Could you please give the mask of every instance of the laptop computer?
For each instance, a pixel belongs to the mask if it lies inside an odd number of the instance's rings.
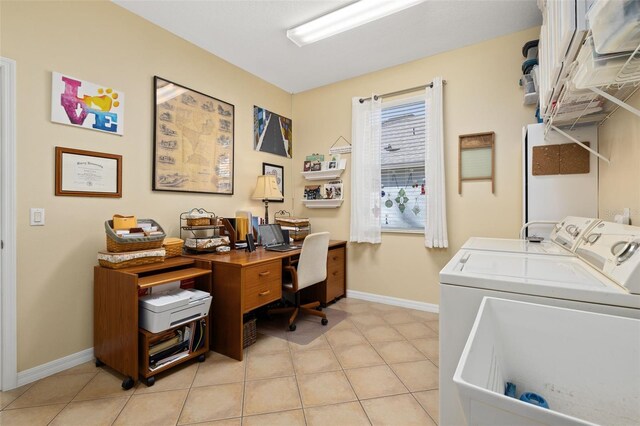
[[[302,246],[291,245],[284,241],[284,239],[280,225],[276,224],[267,224],[263,225],[259,225],[259,232],[261,243],[265,248],[265,250],[283,252],[299,249]]]

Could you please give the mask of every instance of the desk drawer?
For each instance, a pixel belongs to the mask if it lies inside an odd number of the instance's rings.
[[[342,246],[342,248],[332,249],[328,251],[327,268],[327,275],[330,276],[334,272],[340,272],[344,274],[345,250]]]
[[[333,249],[329,250],[328,254],[327,269],[326,292],[326,301],[328,302],[333,300],[338,297],[345,295],[345,271],[344,267],[345,257],[345,250],[342,246],[341,248]]]
[[[246,268],[245,272],[245,280],[243,310],[246,312],[270,302],[281,298],[282,290],[281,260],[276,261],[250,267]]]

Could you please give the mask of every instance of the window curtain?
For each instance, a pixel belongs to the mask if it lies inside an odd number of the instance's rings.
[[[433,80],[432,88],[426,88],[425,107],[427,123],[426,130],[425,151],[426,199],[427,209],[425,221],[425,246],[429,248],[444,248],[448,247],[446,208],[444,157],[443,116],[443,85],[442,78],[438,77]]]
[[[350,241],[361,243],[372,243],[376,244],[381,242],[381,146],[381,99],[372,95],[371,99],[360,103],[360,98],[352,98],[352,141],[351,200]]]

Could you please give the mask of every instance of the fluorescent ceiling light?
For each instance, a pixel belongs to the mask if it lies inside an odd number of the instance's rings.
[[[304,24],[288,30],[287,37],[300,47],[332,36],[384,17],[416,5],[426,0],[361,0]]]

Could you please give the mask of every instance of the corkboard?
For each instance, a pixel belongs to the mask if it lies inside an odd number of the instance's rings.
[[[532,174],[536,176],[566,174],[581,174],[590,172],[590,163],[589,152],[574,142],[569,144],[548,145],[533,147],[532,166]],[[589,146],[589,142],[584,142],[585,145]]]
[[[551,175],[555,175],[560,173],[560,145],[546,145],[540,146],[533,147],[532,166],[532,173],[534,176]]]
[[[581,174],[590,172],[590,154],[587,150],[575,143],[567,144],[560,145],[559,166],[559,174]],[[589,142],[583,142],[585,145],[590,146]]]

